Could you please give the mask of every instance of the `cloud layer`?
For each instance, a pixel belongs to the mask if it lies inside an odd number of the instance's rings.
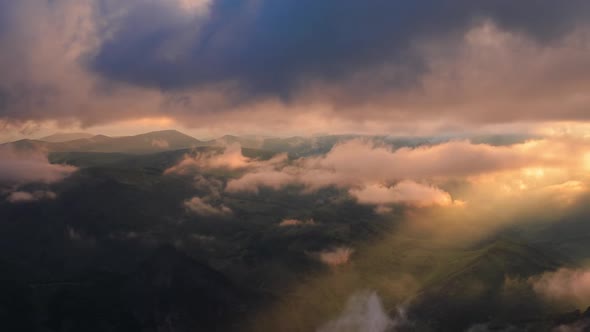
[[[223,151],[200,153],[185,156],[183,160],[165,172],[170,173],[191,174],[218,168],[231,170],[232,174],[225,185],[218,183],[215,190],[216,194],[247,192],[256,193],[262,188],[278,190],[291,186],[298,187],[305,191],[314,191],[328,187],[344,189],[361,204],[375,205],[378,213],[387,213],[390,205],[400,204],[417,207],[436,206],[464,206],[464,197],[471,201],[490,200],[489,195],[485,196],[486,191],[514,197],[520,194],[538,198],[549,197],[558,203],[568,204],[574,202],[576,196],[586,192],[586,173],[590,168],[590,142],[585,138],[566,136],[531,140],[523,143],[501,146],[472,143],[468,141],[452,141],[429,145],[396,148],[368,139],[354,139],[336,144],[331,150],[324,154],[293,159],[281,154],[266,160],[248,158],[243,155],[239,146],[231,145]],[[463,183],[460,197],[453,197],[444,187],[451,181]]]
[[[404,180],[390,187],[379,185],[370,185],[360,189],[351,189],[349,193],[356,198],[359,203],[364,204],[382,205],[391,204],[405,204],[421,206],[438,205],[445,206],[453,203],[451,196],[447,193],[435,187],[427,185],[423,185],[409,180]]]
[[[302,158],[290,164],[275,162],[253,164],[249,172],[237,179],[229,181],[226,190],[231,192],[242,191],[257,191],[258,187],[264,186],[276,189],[293,184],[301,184],[311,189],[315,189],[327,186],[349,187],[370,185],[373,193],[379,188],[391,188],[392,186],[382,184],[405,180],[416,180],[437,178],[464,177],[537,166],[550,167],[560,162],[557,158],[534,153],[541,150],[532,143],[500,147],[483,144],[475,144],[465,141],[455,141],[429,146],[414,148],[403,147],[395,150],[390,147],[378,145],[372,141],[356,139],[336,145],[325,156]],[[392,190],[403,190],[410,194],[424,194],[432,197],[437,195],[431,188],[422,186],[417,183],[406,182],[399,185]],[[370,192],[354,190],[354,195],[368,199]],[[395,193],[389,191],[390,201]],[[439,197],[436,201],[442,202],[444,198]]]
[[[550,121],[588,121],[586,90],[590,89],[588,21],[590,5],[581,0],[558,3],[547,0],[531,3],[510,1],[478,2],[459,0],[441,2],[432,0],[417,4],[411,1],[378,2],[289,0],[278,3],[268,0],[250,0],[237,3],[225,0],[129,0],[64,0],[46,1],[24,0],[0,3],[0,70],[0,125],[30,128],[51,120],[63,125],[93,125],[163,117],[193,128],[209,127],[227,131],[250,130],[269,133],[280,131],[294,133],[359,131],[368,132],[413,132],[435,127],[442,131],[458,127]]]

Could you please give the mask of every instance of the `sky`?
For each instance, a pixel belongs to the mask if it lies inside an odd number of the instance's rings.
[[[590,2],[582,0],[558,1],[545,0],[523,1],[424,0],[420,1],[288,0],[279,1],[265,0],[0,0],[0,141],[26,137],[37,137],[57,131],[82,131],[114,135],[134,134],[173,127],[203,139],[232,133],[282,136],[351,133],[396,135],[429,135],[474,132],[510,133],[584,130],[590,118],[590,20]]]

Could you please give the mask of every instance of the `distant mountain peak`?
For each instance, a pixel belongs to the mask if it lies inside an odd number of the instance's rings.
[[[51,142],[63,142],[75,140],[80,139],[86,139],[94,136],[96,135],[88,133],[80,132],[75,132],[73,133],[55,133],[51,135],[43,137],[39,139],[40,141]]]
[[[141,134],[135,135],[135,137],[174,137],[186,139],[188,138],[191,139],[196,140],[195,138],[191,136],[174,129],[169,129],[167,130],[153,131]]]
[[[91,137],[93,139],[108,139],[112,137],[110,137],[105,135],[99,134]]]
[[[164,130],[154,131],[146,133],[146,134],[153,133],[170,133],[187,135],[175,129],[166,129]]]

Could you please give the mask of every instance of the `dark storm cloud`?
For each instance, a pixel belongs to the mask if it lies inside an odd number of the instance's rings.
[[[162,2],[154,1],[137,2],[129,13],[115,20],[116,32],[100,48],[90,64],[94,70],[112,79],[165,89],[171,89],[225,82],[236,82],[249,93],[288,96],[302,80],[315,79],[329,82],[342,80],[364,68],[393,61],[404,69],[380,83],[395,86],[413,82],[425,69],[418,53],[412,51],[412,43],[439,38],[452,38],[463,33],[472,25],[486,19],[491,20],[502,29],[523,33],[542,43],[550,43],[588,17],[590,5],[587,1],[511,1],[430,0],[418,1],[297,0],[275,1],[270,0],[244,1],[217,0],[213,3],[207,17],[187,16],[186,12],[166,8]]]
[[[25,0],[0,2],[0,126],[14,128],[25,125],[95,126],[149,118],[166,118],[188,127],[215,129],[216,133],[241,132],[305,134],[318,133],[390,133],[445,132],[446,128],[472,129],[487,125],[589,120],[590,86],[590,2],[580,0],[564,1],[511,1],[425,0],[421,1],[283,0]]]

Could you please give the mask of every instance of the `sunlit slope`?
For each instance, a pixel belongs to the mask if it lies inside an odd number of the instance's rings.
[[[300,285],[295,287],[280,301],[279,305],[267,308],[250,325],[251,331],[311,331],[326,322],[327,318],[337,316],[343,309],[348,299],[355,291],[376,290],[393,317],[397,307],[402,306],[410,311],[410,318],[421,331],[461,331],[474,322],[485,322],[492,317],[507,321],[525,319],[546,313],[547,309],[540,306],[531,291],[525,287],[514,289],[504,286],[508,279],[524,280],[530,276],[569,264],[566,260],[528,245],[505,239],[501,239],[477,248],[460,248],[448,243],[439,243],[394,235],[360,248],[349,265],[335,268],[301,281]]]
[[[474,322],[485,321],[491,318],[508,321],[530,318],[544,311],[535,300],[534,295],[524,282],[517,287],[512,287],[516,282],[544,272],[553,270],[568,264],[567,260],[525,244],[504,239],[500,239],[491,244],[472,252],[467,252],[465,256],[455,261],[447,260],[448,267],[443,266],[445,259],[437,265],[437,271],[427,279],[423,288],[413,301],[414,315],[424,321],[428,321],[437,331],[455,331],[463,329]]]

